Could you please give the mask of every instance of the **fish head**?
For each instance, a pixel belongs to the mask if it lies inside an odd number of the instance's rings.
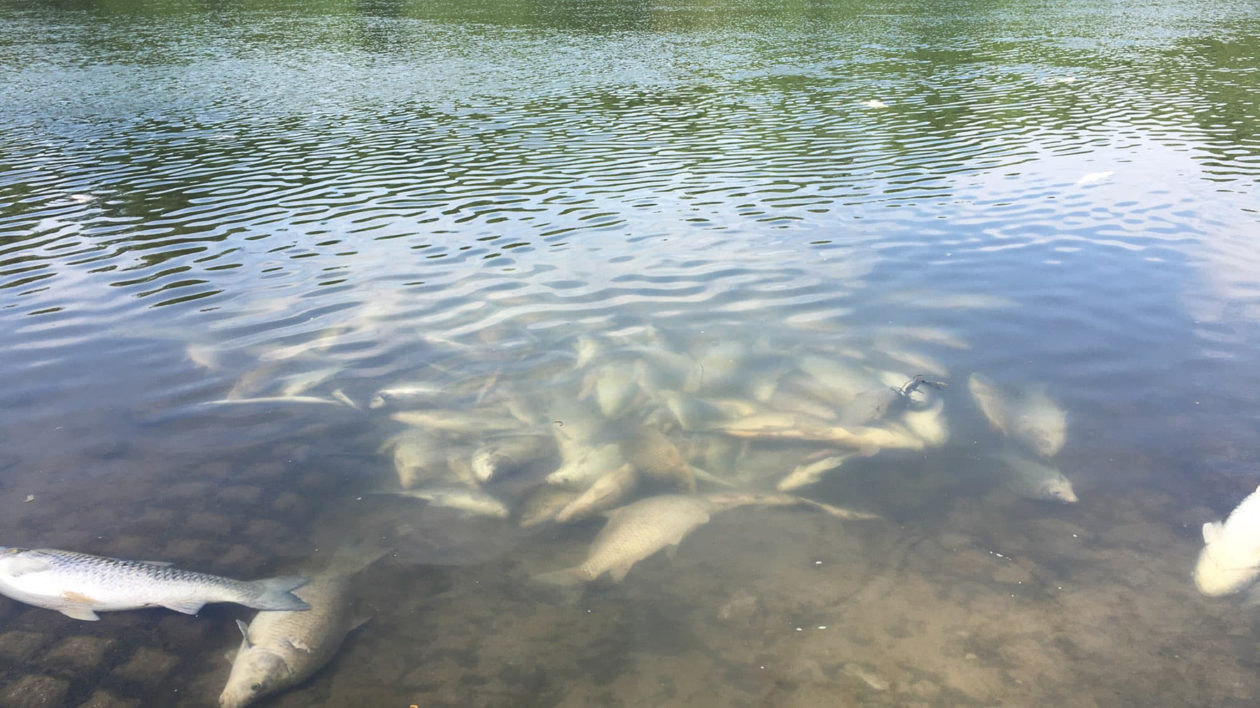
[[[1070,481],[1065,477],[1061,475],[1057,475],[1044,481],[1040,486],[1039,492],[1042,494],[1043,498],[1069,503],[1076,503],[1078,500]]]
[[[219,708],[241,708],[252,704],[264,696],[274,692],[285,686],[285,681],[293,675],[291,669],[282,657],[258,646],[241,649],[234,662],[226,685],[219,698]]]
[[[1256,559],[1248,554],[1241,555],[1229,549],[1218,551],[1214,545],[1207,545],[1201,552],[1195,567],[1193,576],[1196,587],[1202,594],[1215,597],[1232,594],[1243,589],[1260,574],[1260,566],[1256,566]]]

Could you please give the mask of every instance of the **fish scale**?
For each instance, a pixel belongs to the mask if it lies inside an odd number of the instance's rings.
[[[175,568],[167,563],[127,560],[53,549],[27,549],[0,547],[0,593],[19,601],[58,611],[72,618],[91,621],[98,619],[96,612],[154,607],[163,607],[188,614],[196,614],[205,603],[232,602],[260,609],[306,610],[307,605],[289,591],[307,582],[301,577],[283,577],[254,581],[245,581]]]

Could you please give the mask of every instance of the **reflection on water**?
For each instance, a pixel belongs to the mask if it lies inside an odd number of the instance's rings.
[[[314,679],[271,700],[273,705],[393,705],[1254,704],[1259,641],[1241,601],[1200,595],[1192,578],[1204,522],[1220,520],[1256,487],[1257,252],[1260,151],[1254,4],[1215,0],[1127,8],[1085,0],[1036,9],[984,2],[743,4],[697,2],[430,3],[3,2],[0,90],[0,544],[71,549],[247,578],[317,569],[348,543],[389,553],[353,579],[354,618],[373,616]],[[211,604],[196,619],[163,611],[111,612],[92,624],[0,599],[0,705],[212,705],[225,684],[242,608]],[[652,498],[692,493],[670,509],[641,511]]]

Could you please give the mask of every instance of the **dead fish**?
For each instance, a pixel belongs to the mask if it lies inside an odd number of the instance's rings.
[[[519,524],[522,528],[530,527],[542,523],[553,520],[558,512],[569,504],[581,494],[580,490],[548,484],[541,484],[534,487],[526,496],[521,505]]]
[[[0,546],[0,594],[31,605],[55,610],[71,618],[88,621],[99,620],[97,612],[162,607],[188,614],[197,614],[206,603],[230,602],[266,610],[304,610],[308,605],[290,592],[306,583],[306,578],[282,577],[253,581],[245,581],[173,568],[170,563],[125,560],[54,549],[29,549]]]
[[[608,513],[609,520],[594,539],[584,562],[572,568],[536,576],[539,581],[565,585],[591,581],[607,572],[614,581],[621,581],[634,565],[663,549],[676,546],[694,529],[710,520],[714,505],[705,498],[688,495],[662,495],[645,498]]]
[[[668,437],[655,428],[641,427],[620,443],[620,450],[624,458],[636,468],[645,477],[676,485],[684,491],[695,492],[697,487],[695,475],[674,444]]]
[[[482,484],[522,468],[531,463],[553,455],[556,451],[556,443],[552,437],[529,435],[507,437],[482,444],[472,455],[471,464],[473,475]]]
[[[580,521],[618,505],[634,491],[639,481],[639,473],[633,465],[627,463],[619,468],[603,475],[581,494],[557,513],[554,518],[557,522],[566,523]]]
[[[280,397],[292,397],[300,395],[321,384],[340,373],[342,369],[331,367],[289,376],[282,379],[283,386],[280,393]]]
[[[369,408],[376,409],[389,405],[398,406],[425,406],[444,399],[447,395],[440,386],[421,382],[420,384],[404,384],[388,387],[380,390],[369,400]]]
[[[307,396],[269,396],[265,397],[237,398],[216,400],[205,402],[201,405],[212,406],[284,404],[329,404],[337,406],[345,406],[343,402],[330,398]]]
[[[522,425],[516,418],[486,411],[469,411],[432,409],[398,412],[390,415],[391,419],[411,426],[460,434],[509,431],[521,429]]]
[[[944,415],[944,399],[939,399],[929,407],[919,410],[908,410],[902,415],[901,419],[906,428],[925,442],[929,446],[940,446],[945,444],[949,437],[949,431]]]
[[[408,497],[423,500],[433,506],[449,508],[473,515],[500,518],[508,518],[510,512],[507,506],[500,500],[481,490],[468,487],[432,487],[371,492],[372,495],[384,495]]]
[[[1039,388],[1031,388],[1019,393],[1005,390],[978,374],[973,374],[969,379],[969,389],[978,406],[993,428],[1007,435],[1043,457],[1052,457],[1060,451],[1066,440],[1066,413]]]
[[[585,399],[593,396],[602,414],[609,419],[619,418],[634,399],[639,390],[633,365],[620,362],[614,362],[597,368],[587,376],[578,398]]]
[[[781,491],[788,491],[815,483],[821,479],[823,475],[841,468],[844,463],[855,454],[847,453],[828,456],[810,463],[799,465],[790,473],[778,482],[777,489]]]
[[[1260,487],[1238,504],[1224,521],[1205,523],[1201,529],[1205,546],[1200,553],[1194,571],[1194,581],[1199,591],[1208,596],[1221,596],[1241,591],[1253,582],[1260,573]]]
[[[311,607],[307,611],[259,612],[248,626],[237,619],[244,640],[233,658],[231,672],[219,699],[220,708],[244,708],[264,696],[280,692],[303,682],[331,660],[348,634],[366,622],[367,618],[353,616],[349,594],[349,581],[353,576],[379,558],[384,553],[367,553],[341,557],[314,577],[296,593]]]
[[[544,479],[548,484],[583,488],[606,473],[618,468],[626,462],[618,444],[612,443],[592,447],[578,446],[561,446],[563,464]]]
[[[404,488],[410,488],[443,480],[449,473],[447,458],[442,452],[443,442],[438,438],[422,430],[412,430],[394,437],[383,446],[382,450],[393,447],[393,461],[400,485]]]
[[[1073,503],[1078,501],[1070,480],[1058,470],[1036,460],[1012,453],[1000,453],[994,456],[1006,467],[1009,475],[1008,485],[1011,490],[1022,496],[1035,499]]]
[[[704,498],[713,504],[715,511],[724,511],[735,508],[750,506],[779,507],[806,506],[823,512],[835,517],[851,520],[870,520],[882,518],[877,515],[838,507],[802,497],[780,492],[759,492],[737,491],[704,494]]]

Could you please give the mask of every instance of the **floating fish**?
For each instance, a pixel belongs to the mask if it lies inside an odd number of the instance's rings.
[[[298,612],[284,611],[259,613],[248,626],[236,620],[244,639],[233,660],[230,674],[219,699],[220,708],[243,708],[265,696],[280,692],[303,682],[331,660],[349,633],[366,622],[366,618],[356,618],[352,612],[349,591],[349,579],[380,557],[382,553],[339,556],[330,566],[314,576],[297,594],[310,606],[309,610]]]
[[[0,547],[0,593],[18,601],[58,611],[71,618],[88,621],[99,620],[97,612],[159,607],[163,607],[187,614],[196,614],[206,603],[231,602],[263,610],[305,610],[308,605],[290,592],[306,583],[302,577],[280,577],[254,581],[245,581],[173,568],[169,563],[124,560],[61,550]]]
[[[553,520],[559,511],[568,505],[582,493],[578,490],[549,484],[540,484],[533,488],[526,496],[521,505],[519,520],[519,526],[525,528]]]
[[[1254,581],[1260,573],[1260,487],[1240,502],[1223,522],[1211,522],[1203,524],[1202,533],[1205,545],[1200,553],[1194,572],[1194,580],[1199,592],[1209,596],[1223,596],[1241,591]]]

